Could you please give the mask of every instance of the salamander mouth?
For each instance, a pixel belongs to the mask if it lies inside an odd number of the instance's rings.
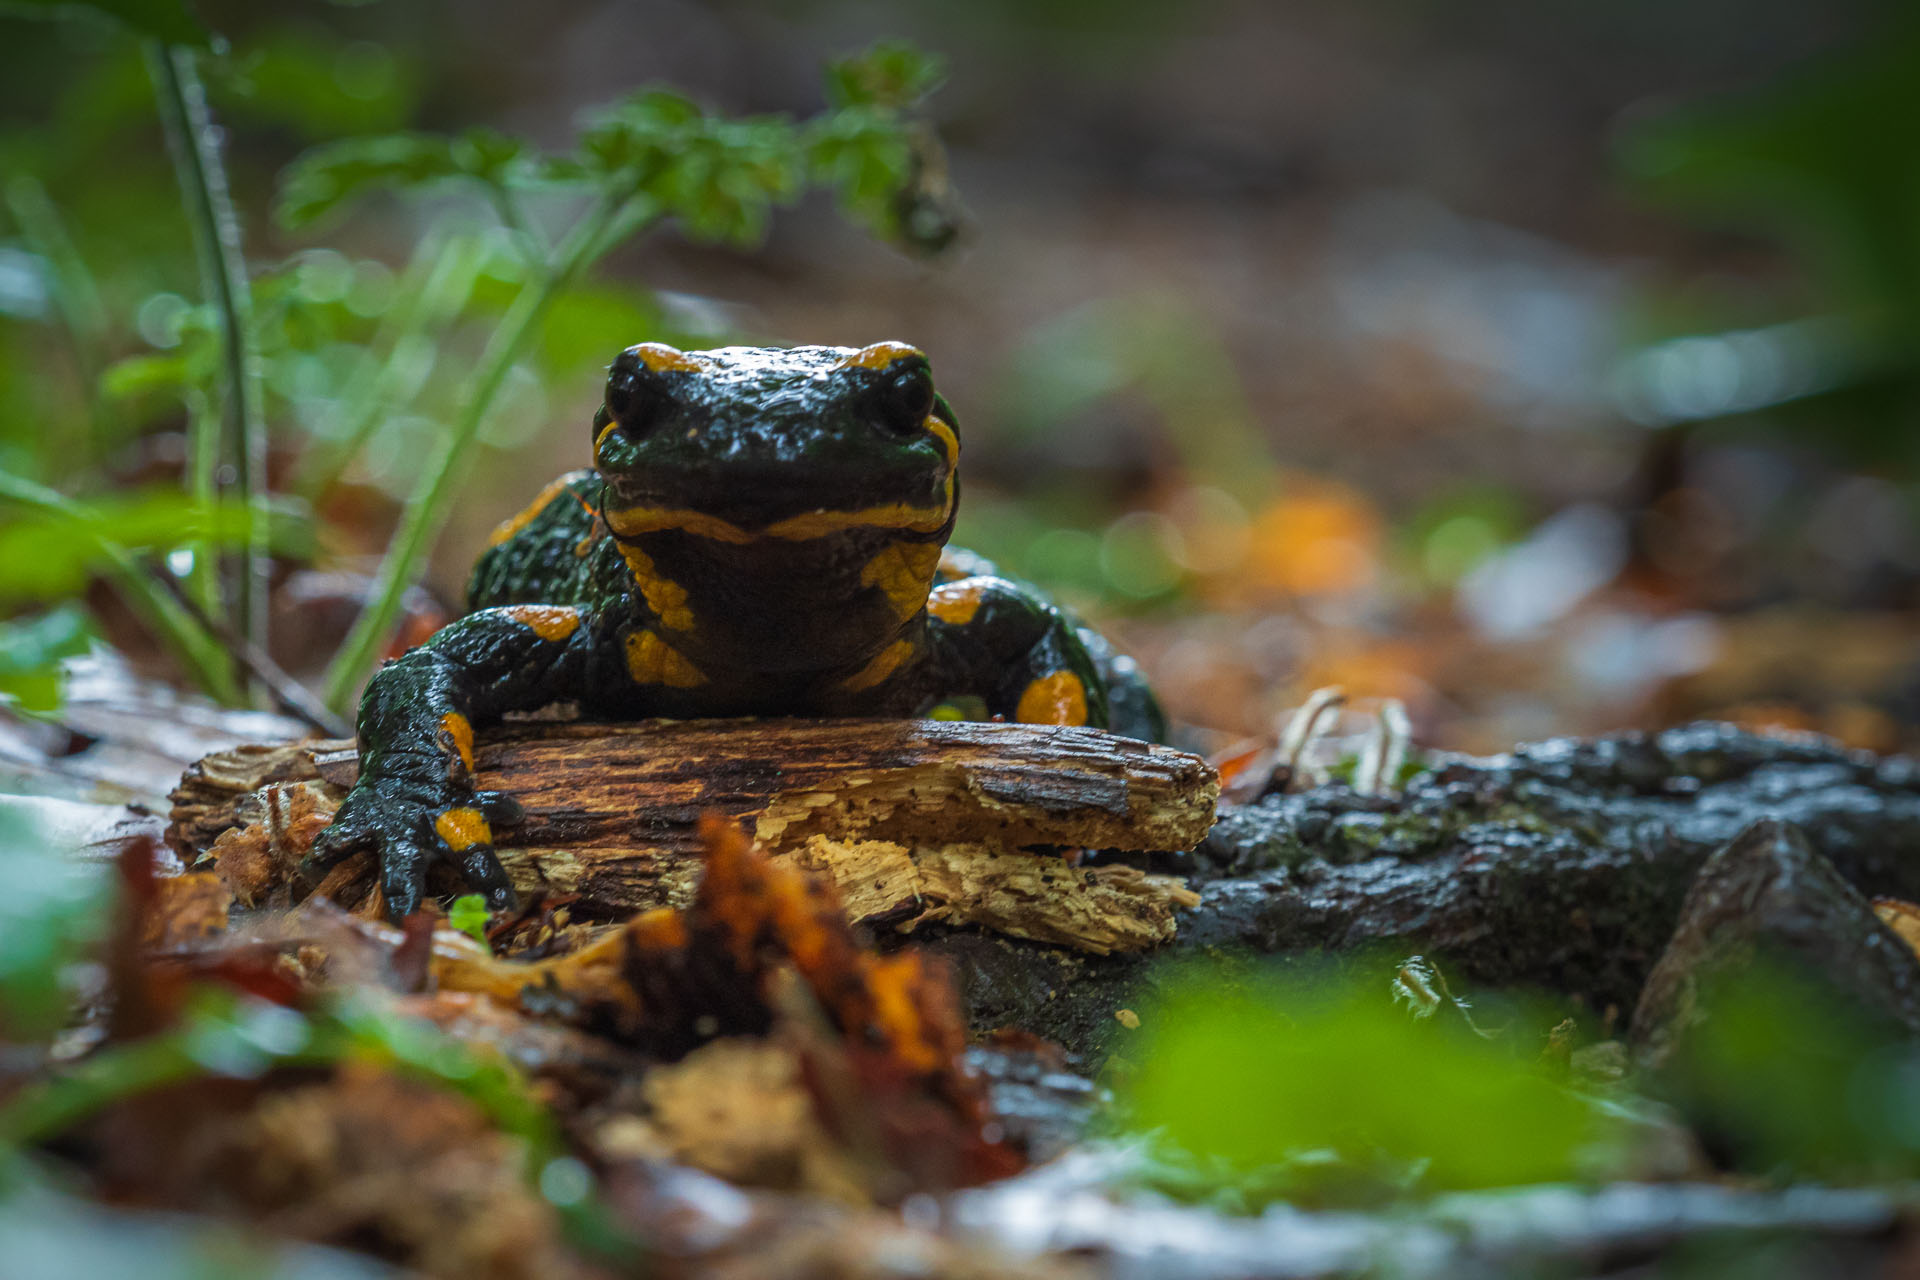
[[[951,471],[937,488],[917,485],[918,491],[890,497],[867,476],[858,485],[836,485],[830,475],[797,486],[790,467],[781,474],[781,485],[761,487],[745,477],[729,475],[712,485],[690,484],[677,477],[672,485],[647,485],[609,478],[604,513],[609,528],[623,540],[671,530],[732,544],[763,540],[800,541],[858,529],[893,530],[910,534],[934,534],[951,524],[957,497],[957,484]],[[759,496],[777,492],[776,500]]]

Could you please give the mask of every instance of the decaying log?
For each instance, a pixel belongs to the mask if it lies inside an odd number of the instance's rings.
[[[832,876],[856,919],[908,929],[925,920],[972,924],[1097,954],[1148,948],[1173,936],[1175,910],[1198,901],[1179,879],[1118,867],[1075,869],[1056,850],[1082,847],[1177,853],[1197,845],[1212,823],[1217,784],[1209,766],[1191,755],[1090,730],[1044,726],[901,720],[725,720],[606,725],[516,725],[485,734],[476,746],[477,784],[513,794],[525,811],[520,825],[496,833],[501,859],[518,890],[577,897],[576,915],[610,918],[689,901],[696,879],[695,824],[708,811],[743,821],[765,848]],[[196,764],[176,792],[170,839],[188,860],[208,851],[243,905],[272,902],[353,779],[352,751],[342,743],[244,748]],[[322,890],[352,902],[370,878],[363,858],[330,877]]]
[[[1757,820],[1791,822],[1847,882],[1864,893],[1920,901],[1920,762],[1849,751],[1822,739],[1758,736],[1726,725],[1696,724],[1657,733],[1535,743],[1488,759],[1446,758],[1394,796],[1368,796],[1337,784],[1228,809],[1194,858],[1201,903],[1183,914],[1172,949],[1187,955],[1250,952],[1273,956],[1376,955],[1388,966],[1414,952],[1437,958],[1451,979],[1479,988],[1518,987],[1556,993],[1626,1018],[1672,935],[1690,886],[1709,856]],[[1096,1061],[1140,1034],[1114,1016],[1123,1007],[1150,1018],[1158,964],[1122,954],[1104,958],[1005,937],[957,933],[930,941],[955,961],[977,1027],[1020,1026]]]

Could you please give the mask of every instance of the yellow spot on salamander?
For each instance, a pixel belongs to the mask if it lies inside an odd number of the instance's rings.
[[[643,630],[630,633],[624,643],[629,674],[636,683],[664,685],[675,688],[692,688],[705,682],[705,677],[691,662],[652,631]]]
[[[858,368],[879,371],[900,359],[925,355],[919,349],[904,343],[889,341],[870,345],[842,359],[837,367],[846,368]]]
[[[645,367],[654,372],[704,372],[708,364],[696,354],[690,354],[664,343],[643,343],[629,349]]]
[[[434,829],[450,850],[458,854],[473,846],[492,843],[490,826],[478,809],[470,807],[460,807],[447,810],[435,818]]]
[[[914,646],[909,640],[901,639],[884,649],[860,670],[840,683],[840,690],[847,692],[860,692],[873,687],[890,677],[914,652]]]
[[[860,580],[863,587],[878,587],[886,596],[895,615],[902,620],[911,617],[926,603],[941,549],[938,544],[905,542],[891,545],[874,556],[862,569]]]
[[[677,631],[689,631],[694,625],[694,615],[688,603],[688,593],[684,588],[663,576],[650,558],[642,550],[622,542],[618,547],[645,601],[662,624]]]
[[[473,742],[474,738],[472,727],[466,716],[457,712],[448,712],[440,718],[440,727],[468,772],[472,772],[474,768]]]
[[[581,620],[579,611],[571,607],[540,605],[517,605],[505,607],[505,612],[516,621],[526,626],[543,640],[554,643],[563,642],[577,630]]]
[[[933,590],[929,599],[928,610],[935,618],[953,625],[964,626],[972,621],[982,604],[984,596],[991,580],[975,578],[947,584]]]
[[[571,481],[575,477],[568,475],[554,480],[525,508],[496,527],[489,536],[489,546],[497,546],[507,541],[533,521]]]
[[[1015,717],[1020,723],[1071,725],[1085,725],[1087,714],[1085,688],[1079,677],[1071,671],[1061,670],[1032,681],[1022,694],[1016,708]]]

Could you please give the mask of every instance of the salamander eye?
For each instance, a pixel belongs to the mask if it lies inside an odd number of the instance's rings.
[[[930,370],[923,359],[913,358],[898,361],[881,372],[873,401],[877,422],[891,432],[904,435],[919,430],[933,407],[935,393]]]
[[[603,413],[607,421],[618,423],[624,431],[633,434],[644,434],[659,422],[672,402],[659,374],[643,363],[633,350],[622,353],[611,368],[606,387]]]

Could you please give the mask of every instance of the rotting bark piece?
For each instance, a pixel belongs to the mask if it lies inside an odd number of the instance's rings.
[[[169,796],[172,804],[165,842],[190,865],[196,855],[210,847],[220,834],[246,821],[234,806],[269,784],[306,781],[320,777],[313,763],[313,751],[341,746],[337,741],[275,744],[250,744],[210,754],[189,767]]]
[[[1075,867],[1060,859],[1004,852],[978,844],[950,844],[913,849],[887,841],[840,841],[814,835],[799,849],[785,855],[797,865],[832,877],[852,919],[873,924],[890,923],[905,933],[928,921],[972,926],[1101,955],[1149,949],[1172,939],[1176,931],[1176,911],[1201,901],[1178,877],[1148,874],[1127,866]]]
[[[1646,983],[1631,1026],[1636,1055],[1642,1066],[1658,1071],[1713,1014],[1712,993],[1720,983],[1764,980],[1765,964],[1788,965],[1877,1027],[1897,1035],[1920,1036],[1920,962],[1904,941],[1881,922],[1870,903],[1791,824],[1771,819],[1754,824],[1707,861],[1688,895],[1673,939]]]
[[[1027,855],[1027,847],[1077,846],[1178,852],[1205,835],[1217,790],[1211,770],[1196,757],[1094,731],[1048,726],[885,720],[741,721],[509,727],[484,737],[478,750],[479,786],[507,791],[523,804],[525,821],[499,833],[501,862],[519,892],[576,897],[581,915],[602,920],[693,901],[698,863],[694,823],[706,811],[748,820],[762,845],[832,876],[858,920],[908,929],[925,918],[970,923],[1103,954],[1152,947],[1172,936],[1175,911],[1195,901],[1180,881],[1115,867],[1075,872],[1057,857]],[[251,749],[202,762],[182,784],[173,830],[213,839],[213,862],[243,905],[285,905],[293,871],[337,804],[352,771],[338,744],[322,743],[301,779],[267,784],[255,793],[236,790],[252,777],[300,775],[286,753]],[[369,902],[371,863],[362,857],[337,866],[323,890],[349,904]]]
[[[695,822],[704,811],[751,820],[752,835],[769,850],[795,848],[816,833],[841,839],[878,838],[904,843],[989,842],[997,847],[1068,846],[1164,851],[1191,849],[1210,828],[1217,788],[1210,768],[1195,756],[1095,731],[1068,727],[912,720],[715,720],[621,726],[579,725],[506,728],[484,738],[477,752],[479,786],[509,790],[522,803],[526,821],[509,838],[514,845],[576,849],[623,846],[682,853],[696,847]]]

